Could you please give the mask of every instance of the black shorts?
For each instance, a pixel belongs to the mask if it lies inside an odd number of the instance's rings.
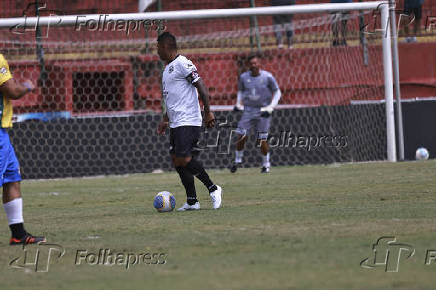
[[[174,128],[170,128],[170,154],[174,155],[177,157],[188,157],[198,153],[199,149],[198,143],[201,130],[201,127],[197,126],[182,126]]]

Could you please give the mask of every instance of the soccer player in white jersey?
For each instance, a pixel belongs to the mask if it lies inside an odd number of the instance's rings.
[[[252,127],[256,128],[257,141],[260,146],[261,152],[263,156],[263,162],[261,170],[262,173],[268,173],[270,170],[270,158],[269,147],[267,141],[270,125],[272,112],[277,105],[282,95],[276,80],[271,73],[260,69],[260,57],[256,55],[251,55],[248,60],[249,68],[247,72],[242,73],[239,79],[238,86],[237,101],[235,107],[235,111],[244,110],[236,131],[238,135],[238,140],[236,145],[235,160],[230,169],[231,173],[235,173],[242,162],[243,155],[243,151],[247,137],[247,135]]]
[[[217,209],[221,207],[221,197],[222,191],[221,187],[213,183],[200,162],[194,157],[198,151],[197,145],[202,124],[202,118],[198,96],[199,94],[203,102],[204,116],[206,126],[210,128],[215,125],[215,119],[214,114],[210,111],[208,91],[199,75],[195,66],[189,59],[177,53],[177,44],[176,39],[170,32],[164,32],[158,37],[157,51],[159,56],[166,64],[162,78],[162,87],[163,101],[165,102],[166,112],[164,112],[163,119],[158,127],[158,134],[164,135],[168,125],[170,128],[170,153],[175,167],[185,188],[187,197],[187,201],[182,207],[178,209],[180,211],[200,209],[200,204],[197,198],[194,182],[195,175],[208,189],[212,202],[213,209]]]

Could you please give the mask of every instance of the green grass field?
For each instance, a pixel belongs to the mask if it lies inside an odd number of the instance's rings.
[[[270,175],[261,175],[258,169],[242,169],[233,176],[226,170],[213,170],[209,173],[224,190],[222,210],[212,210],[205,189],[197,182],[198,193],[203,210],[195,212],[157,213],[152,206],[153,197],[158,191],[168,190],[174,193],[179,207],[184,201],[184,192],[176,174],[171,173],[23,182],[24,214],[28,230],[35,234],[45,234],[50,242],[60,245],[65,249],[65,256],[51,260],[48,273],[38,273],[31,264],[21,269],[10,268],[9,261],[24,254],[23,247],[8,247],[9,234],[5,215],[1,214],[0,267],[0,289],[108,289],[434,289],[435,262],[425,266],[427,249],[436,249],[436,161],[420,162],[347,164],[336,164],[325,166],[302,166],[274,168]],[[413,246],[416,252],[410,259],[401,256],[398,273],[387,273],[383,267],[367,269],[361,267],[360,262],[365,258],[373,256],[372,245],[380,236],[395,236],[398,242]],[[89,253],[98,253],[99,249],[109,249],[115,253],[164,253],[166,263],[159,265],[136,264],[127,269],[122,265],[107,266],[85,264],[75,265],[77,250],[85,250]],[[30,263],[37,251],[34,246],[26,248]]]

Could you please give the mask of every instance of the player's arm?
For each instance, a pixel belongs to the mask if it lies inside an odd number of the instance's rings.
[[[280,89],[275,89],[277,90],[273,91],[273,95],[272,100],[270,104],[266,106],[261,108],[261,112],[265,112],[265,114],[264,116],[268,117],[273,111],[278,104],[281,97],[281,93]]]
[[[165,132],[169,125],[169,119],[167,113],[166,107],[165,100],[163,96],[163,91],[162,94],[161,102],[162,114],[162,118],[161,122],[158,125],[157,131],[158,135],[165,135]]]
[[[234,106],[234,111],[240,111],[244,110],[244,105],[243,107],[242,100],[243,92],[238,90],[237,95],[237,100],[235,105]]]
[[[161,121],[158,126],[157,131],[158,134],[161,135],[165,135],[165,132],[168,127],[169,123],[169,119],[167,114],[165,113],[164,113]]]
[[[28,80],[22,83],[17,82],[15,79],[11,78],[10,79],[6,81],[2,84],[0,86],[0,92],[5,96],[11,99],[15,100],[19,99],[25,95],[26,94],[30,92],[35,88],[32,82]]]
[[[261,108],[261,110],[263,113],[264,111],[266,116],[269,116],[273,111],[278,104],[281,97],[281,92],[279,87],[275,79],[271,76],[269,80],[269,86],[272,92],[272,99],[270,104],[266,106]]]
[[[271,103],[272,104],[268,105],[274,109],[278,104],[281,97],[281,93],[280,89],[276,89],[278,90],[273,91],[273,95]]]
[[[238,82],[238,86],[237,99],[236,103],[234,107],[234,111],[240,111],[244,110],[244,107],[242,102],[244,86],[241,77],[240,77]]]
[[[215,119],[214,114],[210,111],[209,94],[207,89],[204,83],[201,78],[198,78],[193,84],[197,89],[200,97],[203,103],[204,108],[205,122],[207,127],[211,128],[215,126]]]

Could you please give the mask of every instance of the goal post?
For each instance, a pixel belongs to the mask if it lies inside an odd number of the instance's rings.
[[[28,34],[38,26],[42,28],[42,41],[47,67],[47,79],[39,94],[18,103],[19,120],[27,119],[27,114],[42,113],[43,120],[55,116],[71,116],[84,127],[84,133],[74,133],[80,137],[96,137],[96,141],[82,141],[86,144],[96,142],[114,153],[100,154],[109,159],[120,152],[120,156],[139,156],[143,161],[147,153],[141,152],[147,146],[151,151],[149,158],[155,161],[149,169],[156,169],[164,157],[160,156],[162,148],[142,139],[147,145],[109,146],[100,132],[91,132],[94,127],[115,131],[118,125],[102,125],[98,118],[128,118],[160,108],[160,64],[154,48],[144,50],[145,43],[155,43],[158,28],[150,34],[138,29],[138,21],[150,28],[164,23],[175,34],[182,54],[187,54],[197,66],[211,92],[211,103],[215,108],[230,109],[235,100],[238,76],[242,71],[247,56],[256,50],[248,46],[250,34],[249,16],[257,16],[265,68],[278,78],[279,85],[284,87],[280,108],[275,113],[280,123],[273,124],[277,139],[292,140],[289,136],[281,137],[287,129],[283,124],[287,122],[293,133],[308,136],[317,132],[322,135],[335,134],[349,135],[351,146],[342,151],[337,148],[321,148],[312,156],[313,150],[299,148],[289,155],[284,148],[278,148],[278,154],[272,154],[273,162],[281,165],[388,159],[396,162],[396,146],[393,95],[393,79],[389,9],[389,1],[317,4],[225,9],[203,9],[176,11],[113,14],[59,15],[48,13],[41,17],[0,18],[0,29],[4,32],[0,49],[15,69],[14,74],[19,79],[38,77],[39,73],[35,56],[35,38]],[[291,15],[295,42],[294,49],[281,48],[275,43],[278,31],[287,36],[289,27],[277,28],[271,18],[280,15]],[[365,19],[372,21],[375,16],[373,31],[367,35],[369,42],[368,52],[369,64],[361,60],[358,32],[364,28],[359,26],[358,14],[363,11]],[[332,45],[332,27],[349,26],[350,45]],[[235,113],[218,113],[217,117],[228,118],[234,126],[239,116]],[[116,161],[108,161],[109,169],[100,170],[95,166],[88,170],[103,174],[110,173]],[[58,154],[68,162],[82,167],[89,160],[76,164],[74,155]],[[119,160],[127,173],[144,171],[139,163],[131,170]],[[154,122],[160,117],[158,113],[152,117],[139,117]],[[230,161],[214,161],[217,167],[226,166]],[[118,32],[117,21],[124,24],[125,32]],[[99,156],[96,151],[85,156],[90,160]],[[89,127],[84,120],[92,119],[95,124]],[[141,126],[135,118],[131,129]],[[45,131],[50,124],[37,124]],[[30,124],[22,124],[23,130],[30,130]],[[220,138],[219,131],[212,137]],[[283,160],[274,160],[279,154]],[[294,153],[303,157],[290,157]],[[337,19],[338,11],[344,14]],[[250,162],[255,163],[256,157],[252,157]],[[155,131],[147,127],[149,134]],[[111,131],[113,136],[122,136]],[[71,129],[76,125],[65,125]],[[360,102],[361,107],[352,105]],[[62,135],[52,133],[57,138]],[[64,139],[60,143],[69,143]]]
[[[125,20],[157,20],[155,19],[168,20],[203,19],[231,17],[261,16],[270,15],[293,14],[316,13],[329,13],[337,11],[375,10],[379,9],[383,10],[390,3],[383,1],[377,1],[373,2],[347,3],[315,4],[307,4],[288,6],[262,7],[227,9],[206,9],[194,10],[172,11],[116,14],[107,14],[107,20],[116,20],[120,19]],[[7,28],[15,26],[36,26],[37,24],[43,26],[74,26],[79,20],[90,20],[97,21],[101,20],[101,14],[90,14],[86,15],[66,15],[64,16],[56,15],[41,17],[34,17],[1,19],[0,23],[0,27]]]
[[[382,38],[383,44],[383,60],[385,93],[386,109],[387,144],[388,160],[391,161],[396,161],[396,146],[394,113],[393,96],[393,73],[392,66],[391,33],[390,29],[389,8],[389,3],[384,3],[381,7],[381,16],[382,30],[384,34]]]

